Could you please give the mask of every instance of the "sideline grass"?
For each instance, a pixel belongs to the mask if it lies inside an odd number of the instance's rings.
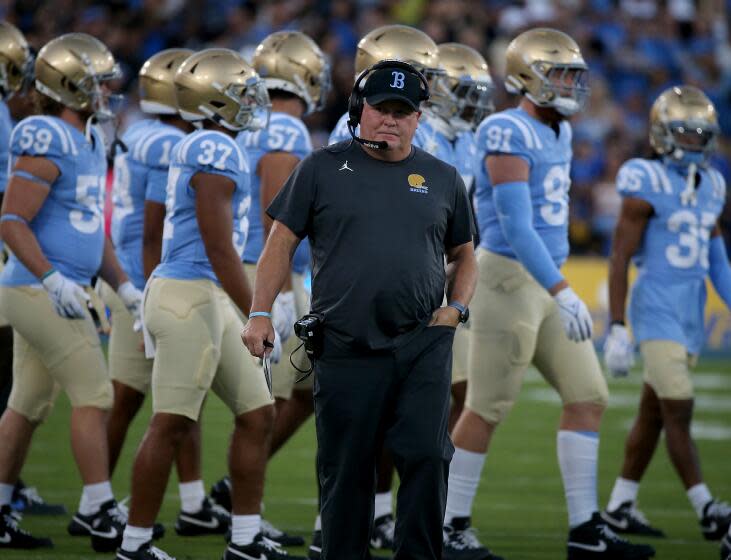
[[[555,431],[560,411],[545,383],[534,373],[527,376],[519,403],[495,436],[475,503],[474,522],[483,540],[496,552],[511,560],[554,560],[565,558],[566,515],[555,451]],[[667,539],[646,540],[656,546],[658,560],[701,560],[718,558],[718,545],[702,540],[695,515],[668,460],[664,447],[659,447],[640,492],[641,507],[655,525],[666,531]],[[705,479],[715,496],[731,500],[731,362],[706,360],[698,367],[696,419],[699,438],[698,443]],[[314,473],[315,442],[313,423],[309,422],[270,464],[266,489],[266,518],[279,527],[305,536],[308,542],[317,506]],[[69,406],[62,396],[49,420],[38,430],[23,475],[27,483],[36,487],[49,502],[63,502],[72,513],[77,506],[81,483],[71,457],[68,435]],[[640,374],[635,371],[628,380],[610,381],[612,400],[602,427],[599,470],[600,506],[604,506],[621,463],[624,438],[638,401]],[[93,553],[87,539],[70,538],[65,532],[68,517],[25,517],[23,525],[35,533],[52,537],[57,547],[49,551],[1,551],[0,558],[11,560],[88,560],[114,557]],[[173,523],[179,507],[176,477],[172,474],[160,519],[167,527],[167,536],[158,544],[180,560],[220,559],[224,549],[223,538],[179,538],[174,534]],[[203,416],[203,465],[207,488],[224,472],[226,450],[231,428],[231,416],[216,397],[209,398]],[[149,416],[147,407],[134,424],[113,482],[117,498],[127,496],[132,458]]]

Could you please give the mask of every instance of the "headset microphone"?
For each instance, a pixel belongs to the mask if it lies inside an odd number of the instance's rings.
[[[388,148],[388,143],[384,141],[370,140],[362,138],[356,135],[355,130],[357,123],[355,126],[350,120],[348,123],[348,128],[353,139],[362,145],[368,148],[373,149],[377,149],[384,150]]]

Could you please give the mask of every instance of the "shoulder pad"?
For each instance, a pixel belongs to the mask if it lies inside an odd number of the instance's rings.
[[[39,157],[60,158],[79,155],[78,148],[71,133],[64,124],[54,118],[45,116],[32,116],[21,121],[12,131],[10,146],[11,153],[17,156],[23,155]]]

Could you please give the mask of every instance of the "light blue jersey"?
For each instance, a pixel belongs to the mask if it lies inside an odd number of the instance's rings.
[[[6,103],[0,100],[0,193],[4,193],[6,189],[8,180],[8,166],[10,146],[10,139],[13,127],[13,121]]]
[[[704,341],[704,311],[706,296],[705,279],[709,271],[709,237],[724,206],[726,188],[724,179],[718,171],[711,168],[699,170],[700,180],[695,192],[695,201],[684,204],[680,194],[686,189],[687,169],[658,161],[637,158],[627,161],[617,175],[617,188],[621,196],[639,198],[652,205],[654,212],[648,222],[641,246],[634,260],[640,274],[632,287],[629,315],[635,339],[639,342],[646,340],[671,340],[682,344],[692,353],[699,353]]]
[[[351,140],[352,136],[348,127],[349,114],[346,112],[338,121],[335,127],[331,133],[327,144],[330,145],[347,140]],[[356,127],[356,135],[359,135],[359,127]]]
[[[242,131],[237,138],[237,143],[247,152],[253,172],[251,182],[251,210],[249,216],[249,226],[248,239],[243,257],[244,262],[253,264],[257,263],[264,246],[264,230],[260,200],[260,179],[256,171],[260,159],[266,154],[272,152],[282,152],[289,153],[302,160],[313,151],[309,133],[302,121],[290,115],[278,111],[271,114],[268,128],[255,131]],[[309,244],[303,239],[294,255],[292,264],[294,272],[303,273],[309,264]]]
[[[491,154],[501,154],[520,157],[528,163],[530,168],[529,183],[533,214],[533,227],[544,243],[556,265],[560,267],[565,261],[569,253],[568,232],[568,208],[572,152],[571,143],[572,133],[570,124],[566,121],[561,122],[558,135],[551,127],[533,118],[519,108],[494,113],[481,123],[476,132],[476,153],[473,163],[476,185],[476,212],[480,235],[480,246],[498,254],[511,258],[516,258],[503,233],[493,201],[493,191],[484,163],[485,158]]]
[[[88,141],[84,134],[59,118],[50,116],[33,116],[23,120],[13,129],[10,146],[10,168],[20,156],[42,157],[50,160],[60,171],[39,211],[29,224],[37,239],[44,255],[61,274],[82,285],[89,285],[101,264],[104,243],[103,210],[107,164],[103,138],[97,127],[92,127],[92,142]],[[39,280],[12,254],[0,279],[0,284],[10,286],[39,284]]]
[[[144,289],[145,283],[142,254],[144,218],[144,206],[146,199],[165,205],[167,178],[172,149],[186,134],[179,129],[163,123],[156,119],[149,119],[136,122],[126,131],[122,138],[129,151],[116,156],[114,162],[113,206],[111,234],[119,262],[135,286],[140,290]]]
[[[474,170],[476,150],[475,135],[473,131],[463,131],[458,133],[453,142],[455,162],[455,166],[460,174],[468,191],[471,189],[474,181],[475,174]]]
[[[453,137],[449,133],[449,127],[446,122],[441,121],[436,117],[431,117],[422,115],[412,142],[413,145],[422,149],[444,162],[456,167],[455,154],[454,148],[452,143]]]
[[[191,179],[198,173],[222,175],[234,181],[235,189],[232,199],[233,227],[233,244],[240,257],[243,253],[248,232],[248,213],[251,201],[250,192],[250,168],[247,158],[233,139],[222,132],[207,130],[199,130],[188,135],[174,147],[167,181],[166,214],[163,235],[162,261],[153,272],[153,276],[158,277],[188,280],[207,279],[219,283],[209,261],[199,228],[196,213],[196,196],[204,196],[205,192],[197,191],[191,185]]]

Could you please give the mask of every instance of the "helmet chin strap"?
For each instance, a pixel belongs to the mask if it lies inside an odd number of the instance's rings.
[[[682,206],[697,206],[697,201],[695,183],[695,178],[697,170],[697,163],[690,163],[688,167],[688,171],[685,188],[680,194]]]

